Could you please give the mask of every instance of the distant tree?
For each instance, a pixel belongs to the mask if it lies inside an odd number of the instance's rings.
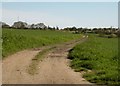
[[[70,30],[69,27],[67,27],[63,29],[69,31]]]
[[[78,31],[81,32],[83,28],[81,27],[82,28],[78,28]]]
[[[71,31],[76,31],[77,29],[74,25],[71,29]]]
[[[57,25],[56,30],[59,30],[59,27]]]
[[[53,27],[52,30],[55,30],[57,28]]]
[[[87,29],[88,28],[83,28],[81,32],[84,33],[86,33]]]
[[[93,31],[96,31],[97,29],[98,28],[93,28]]]
[[[97,30],[99,30],[97,28],[93,28],[92,32],[97,34]]]
[[[43,30],[41,29],[45,29],[40,27],[37,29]]]
[[[17,22],[13,22],[15,23],[11,26],[14,28],[21,29],[26,29],[27,27],[27,23],[26,22],[19,21]]]
[[[10,26],[6,24],[2,25],[2,28],[10,28]]]
[[[49,25],[48,28],[47,26],[48,30],[52,30],[52,29]]]
[[[44,28],[43,26],[43,30],[47,30],[48,29],[46,25]]]
[[[9,25],[5,23],[0,21],[0,29],[1,27],[4,28],[10,28],[10,26]]]

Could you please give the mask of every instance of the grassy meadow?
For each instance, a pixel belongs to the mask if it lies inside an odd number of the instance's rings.
[[[87,41],[81,44],[76,45],[71,51],[70,49],[70,53],[68,58],[71,59],[71,65],[70,65],[74,70],[78,72],[81,71],[86,71],[83,75],[83,77],[87,79],[89,81],[93,83],[102,84],[118,84],[118,38],[108,38],[98,37],[98,35],[89,35],[89,37]]]
[[[80,38],[82,36],[79,34],[73,34],[69,32],[56,31],[44,30],[32,30],[16,29],[4,29],[3,27],[2,32],[3,45],[2,43],[3,50],[2,52],[3,58],[9,55],[24,49],[34,48],[44,46],[55,44],[69,41],[71,40]]]
[[[72,49],[70,51],[68,58],[71,59],[71,63],[70,65],[76,72],[85,71],[85,72],[83,75],[84,78],[93,83],[102,84],[116,84],[120,83],[118,81],[118,38],[111,38],[99,37],[99,35],[93,34],[89,34],[88,39],[84,42],[77,45]],[[50,45],[57,44],[65,42],[76,39],[78,39],[83,36],[80,34],[73,34],[69,32],[58,31],[44,30],[33,30],[15,29],[3,29],[2,32],[2,37],[3,41],[2,46],[3,50],[2,51],[3,58],[7,57],[7,56],[19,51],[26,49],[36,48],[38,47]]]

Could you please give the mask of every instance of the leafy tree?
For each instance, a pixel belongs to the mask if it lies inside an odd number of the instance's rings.
[[[59,30],[59,27],[57,25],[56,30]]]

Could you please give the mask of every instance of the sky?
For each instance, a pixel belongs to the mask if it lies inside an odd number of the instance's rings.
[[[118,3],[116,2],[2,2],[2,21],[7,23],[8,24],[12,25],[15,22],[19,20],[22,21],[26,22],[29,24],[35,23],[39,23],[41,22],[45,24],[46,25],[53,26],[57,26],[61,28],[68,27],[76,26],[77,27],[111,27],[109,26],[117,27],[118,25]],[[12,0],[10,1],[14,1],[16,0]],[[10,0],[6,0],[8,1]]]
[[[118,2],[120,0],[0,0],[0,1],[5,2]]]

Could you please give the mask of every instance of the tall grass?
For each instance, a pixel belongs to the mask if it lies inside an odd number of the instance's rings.
[[[25,30],[21,29],[23,30],[15,29],[4,29],[2,30],[3,34],[2,35],[3,43],[2,48],[3,46],[3,50],[2,54],[4,58],[5,57],[16,52],[21,50],[30,48],[34,48],[42,46],[51,45],[53,44],[65,42],[71,40],[80,38],[82,36],[79,34],[73,34],[68,32],[54,31],[50,31],[44,30],[46,31],[40,30]]]
[[[95,35],[90,35],[88,40],[87,41],[87,42],[80,44],[79,44],[72,49],[74,50],[71,50],[69,55],[69,59],[72,59],[71,63],[71,67],[75,69],[75,71],[87,71],[84,75],[83,77],[85,77],[88,81],[99,84],[118,84],[118,39],[116,38],[105,38],[99,37]],[[89,72],[86,70],[91,70],[93,71]]]

